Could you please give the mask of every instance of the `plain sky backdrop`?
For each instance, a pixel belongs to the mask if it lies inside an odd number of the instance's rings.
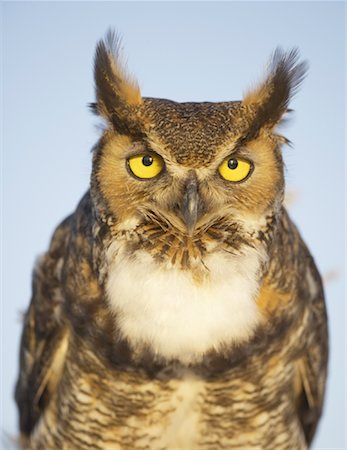
[[[327,397],[323,418],[313,449],[345,449],[345,357],[344,226],[344,198],[345,74],[344,70],[345,8],[344,2],[102,2],[22,2],[2,2],[3,98],[2,139],[3,179],[3,234],[2,323],[1,428],[4,433],[15,436],[17,416],[12,396],[18,369],[18,353],[21,328],[21,313],[27,308],[30,297],[31,273],[35,257],[46,249],[54,227],[73,210],[88,186],[91,163],[90,149],[98,138],[97,120],[87,109],[87,103],[94,100],[92,69],[95,44],[111,25],[121,33],[130,70],[138,79],[144,96],[164,97],[179,101],[202,101],[239,100],[245,90],[261,77],[269,56],[278,44],[287,49],[298,45],[302,56],[311,64],[309,74],[291,105],[296,110],[283,132],[293,143],[293,148],[284,148],[287,185],[291,200],[290,212],[302,233],[326,281],[326,291],[330,325],[331,350]],[[7,449],[13,448],[8,441],[1,446]]]

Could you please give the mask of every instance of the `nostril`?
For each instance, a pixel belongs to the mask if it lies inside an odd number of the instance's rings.
[[[179,203],[177,202],[173,205],[172,209],[173,207],[173,209],[176,213],[180,211],[181,208],[180,207]]]

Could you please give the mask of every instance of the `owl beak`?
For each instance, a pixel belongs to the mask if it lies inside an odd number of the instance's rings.
[[[189,236],[192,235],[195,228],[197,222],[200,199],[198,191],[198,184],[197,179],[195,173],[191,173],[188,178],[186,184],[181,206],[181,211],[184,221],[186,225]]]

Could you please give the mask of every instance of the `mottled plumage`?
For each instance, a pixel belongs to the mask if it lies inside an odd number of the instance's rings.
[[[57,227],[48,250],[38,261],[34,272],[32,301],[25,316],[16,397],[20,415],[21,442],[24,449],[130,449],[171,449],[304,450],[311,444],[322,409],[327,365],[327,322],[322,284],[313,259],[283,206],[284,182],[281,146],[287,140],[275,132],[305,72],[305,63],[299,64],[297,52],[275,51],[265,81],[238,102],[208,103],[178,103],[162,99],[142,98],[137,83],[129,79],[120,64],[117,39],[111,34],[98,44],[95,61],[96,103],[91,106],[107,123],[93,154],[92,184],[74,212]],[[233,178],[241,166],[246,168],[241,180]],[[136,163],[151,175],[140,175]]]

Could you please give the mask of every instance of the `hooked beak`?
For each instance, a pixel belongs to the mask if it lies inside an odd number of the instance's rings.
[[[181,211],[184,221],[186,225],[189,236],[192,235],[196,225],[198,217],[199,211],[201,209],[200,205],[201,201],[198,191],[198,184],[195,172],[191,172],[187,180],[183,197],[181,207]]]

